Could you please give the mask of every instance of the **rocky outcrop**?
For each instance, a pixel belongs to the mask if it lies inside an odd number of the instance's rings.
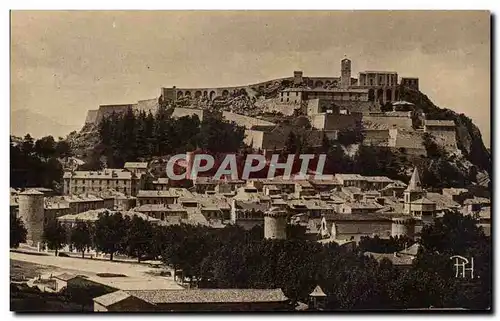
[[[459,114],[449,109],[442,109],[438,107],[425,95],[419,91],[414,90],[400,86],[400,99],[413,103],[417,109],[425,113],[427,119],[454,120],[456,127],[456,134],[457,146],[460,150],[465,158],[472,164],[477,167],[480,172],[485,171],[491,174],[491,156],[483,143],[482,136],[477,126],[473,124],[470,118],[463,114]]]

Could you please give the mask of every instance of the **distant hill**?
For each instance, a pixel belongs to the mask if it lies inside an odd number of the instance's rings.
[[[44,115],[25,109],[21,110],[17,110],[11,111],[11,121],[10,134],[19,137],[23,137],[28,133],[34,138],[40,138],[44,136],[51,135],[57,140],[58,136],[65,137],[71,132],[75,130],[79,130],[81,126],[62,124]]]

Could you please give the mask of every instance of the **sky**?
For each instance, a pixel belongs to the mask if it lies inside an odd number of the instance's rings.
[[[353,77],[363,70],[397,71],[400,77],[419,77],[420,89],[439,107],[451,109],[469,116],[480,129],[486,146],[490,146],[490,13],[484,11],[217,11],[11,11],[11,112],[26,109],[49,117],[62,124],[81,128],[88,109],[97,109],[100,104],[129,103],[160,96],[160,87],[210,87],[244,85],[293,75],[293,70],[302,70],[305,76],[340,76],[340,59],[346,56],[352,60]]]

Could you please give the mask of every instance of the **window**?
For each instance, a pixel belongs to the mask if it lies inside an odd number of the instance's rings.
[[[281,102],[283,102],[283,98],[281,98]]]
[[[287,102],[289,102],[289,98],[287,98]]]

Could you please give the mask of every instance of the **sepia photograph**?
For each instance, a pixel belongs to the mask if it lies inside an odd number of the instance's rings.
[[[220,10],[10,10],[10,147],[9,151],[10,217],[10,310],[16,314],[30,312],[45,313],[146,312],[150,313],[225,312],[282,312],[292,314],[378,312],[438,313],[444,311],[491,314],[493,310],[492,193],[492,13],[485,10],[343,10]]]

